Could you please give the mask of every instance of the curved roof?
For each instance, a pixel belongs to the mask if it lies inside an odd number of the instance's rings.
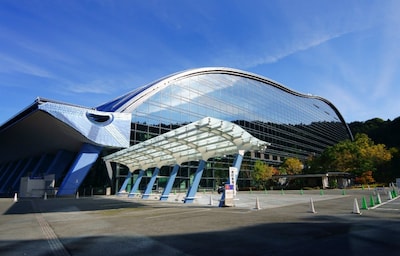
[[[234,123],[210,117],[206,117],[200,120],[158,136],[122,150],[109,155],[103,158],[105,161],[121,163],[129,167],[132,172],[138,169],[146,169],[150,167],[161,167],[166,165],[179,164],[190,161],[207,160],[212,157],[234,154],[240,151],[265,150],[269,143],[256,138]]]
[[[331,107],[334,112],[335,112],[342,123],[345,124],[351,139],[352,135],[343,117],[336,107],[331,102],[324,98],[318,96],[300,93],[290,89],[277,82],[262,76],[249,72],[231,68],[221,67],[206,67],[200,68],[192,69],[172,74],[147,85],[138,88],[113,100],[96,107],[96,109],[100,111],[119,112],[128,112],[167,86],[175,81],[194,76],[208,74],[226,74],[250,79],[261,82],[276,88],[292,95],[304,98],[316,99],[322,101]]]

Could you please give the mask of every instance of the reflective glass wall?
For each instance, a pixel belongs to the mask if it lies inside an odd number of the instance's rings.
[[[247,171],[251,171],[251,160],[260,159],[274,165],[279,165],[286,157],[295,157],[303,160],[312,155],[318,155],[328,146],[337,143],[338,141],[351,138],[351,133],[334,108],[322,99],[298,94],[278,85],[274,86],[264,79],[259,79],[241,74],[210,72],[204,72],[170,81],[157,92],[139,104],[132,110],[132,122],[131,145],[135,144],[207,116],[213,117],[236,123],[259,139],[272,143],[270,147],[264,152],[255,152],[247,153],[245,161],[249,161]],[[211,180],[224,174],[218,175],[214,173],[227,168],[231,162],[231,156],[211,161],[207,168],[207,175],[202,182],[206,182],[208,187]],[[249,185],[250,176],[242,166],[241,178],[243,185]],[[190,180],[190,169],[188,175],[181,178]],[[190,164],[184,168],[191,168]]]

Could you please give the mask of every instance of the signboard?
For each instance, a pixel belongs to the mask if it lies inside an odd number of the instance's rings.
[[[225,200],[224,205],[227,206],[234,206],[234,186],[229,184],[225,184]]]
[[[229,167],[229,177],[230,185],[234,186],[233,187],[233,191],[235,197],[236,195],[236,179],[238,172],[237,168],[235,167]]]

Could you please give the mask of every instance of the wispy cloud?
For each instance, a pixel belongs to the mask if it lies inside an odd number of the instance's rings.
[[[292,44],[288,46],[273,53],[262,56],[260,58],[251,60],[251,61],[245,64],[245,68],[252,68],[261,65],[265,64],[269,64],[277,62],[287,57],[295,54],[302,51],[305,51],[314,47],[316,47],[331,40],[338,38],[350,32],[348,30],[343,32],[327,34],[322,34],[316,35],[310,39],[294,40]]]
[[[345,88],[340,84],[330,81],[320,81],[319,88],[316,93],[320,96],[327,99],[333,103],[339,110],[347,122],[354,121],[361,112],[365,110],[364,101],[357,95],[349,92],[349,90]]]
[[[50,72],[43,68],[34,64],[32,64],[22,60],[8,56],[5,54],[0,53],[0,72],[6,73],[10,73],[15,72],[26,74],[39,77],[51,78],[53,76]]]
[[[114,91],[115,85],[114,81],[109,81],[101,79],[97,79],[99,80],[95,80],[85,83],[73,83],[69,82],[69,83],[65,88],[65,92],[69,93],[84,94],[88,93],[89,94],[108,94]]]

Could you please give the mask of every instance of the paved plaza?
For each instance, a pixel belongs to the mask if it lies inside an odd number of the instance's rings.
[[[235,202],[235,207],[218,207],[219,194],[215,193],[199,192],[194,204],[182,204],[183,194],[173,193],[167,202],[158,201],[158,195],[153,195],[147,200],[114,196],[100,197],[20,199],[16,202],[11,198],[0,199],[0,255],[363,255],[386,254],[395,255],[400,252],[400,198],[390,200],[387,191],[379,191],[380,204],[375,190],[327,190],[238,192]],[[355,199],[361,214],[354,213]],[[370,209],[362,209],[365,205]]]

